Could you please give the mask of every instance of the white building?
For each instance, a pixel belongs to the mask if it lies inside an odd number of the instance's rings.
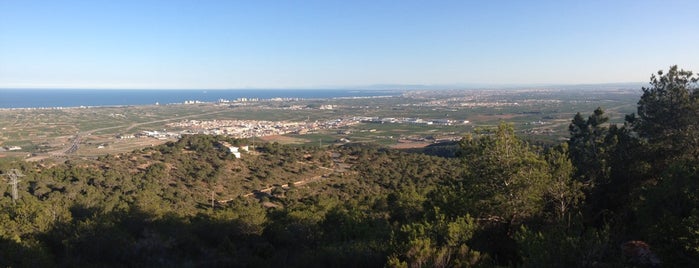
[[[239,147],[231,146],[227,147],[229,148],[229,152],[235,156],[237,158],[241,158],[241,153],[239,151]]]

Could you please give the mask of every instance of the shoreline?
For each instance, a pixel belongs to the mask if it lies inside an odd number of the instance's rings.
[[[103,108],[124,108],[131,107],[154,106],[186,105],[201,104],[212,104],[210,105],[222,104],[259,103],[268,102],[293,101],[307,101],[330,100],[340,100],[363,99],[374,99],[400,97],[402,94],[390,95],[366,96],[350,96],[321,98],[307,98],[287,97],[257,98],[244,97],[239,99],[246,99],[244,100],[233,100],[233,101],[221,99],[214,101],[186,100],[182,102],[159,104],[159,102],[148,104],[123,104],[91,105],[69,106],[32,107],[0,107],[0,111],[29,110],[57,110],[80,109]]]

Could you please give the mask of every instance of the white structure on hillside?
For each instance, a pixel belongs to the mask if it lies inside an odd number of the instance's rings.
[[[227,147],[229,151],[229,153],[233,154],[236,158],[241,158],[241,151],[245,151],[248,152],[249,150],[249,146],[247,145],[239,147],[230,145],[229,143],[225,142],[219,142],[221,145]]]
[[[231,146],[227,147],[229,148],[230,153],[234,155],[237,158],[241,158],[241,153],[239,151],[239,147]]]

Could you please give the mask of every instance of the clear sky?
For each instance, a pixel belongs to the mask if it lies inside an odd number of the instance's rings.
[[[407,1],[356,0],[294,1],[180,1],[118,0],[54,1],[0,0],[0,88],[41,87],[46,88],[324,88],[392,84],[452,85],[477,84],[564,84],[626,82],[646,82],[654,71],[676,65],[699,73],[699,1],[586,0],[514,1]]]

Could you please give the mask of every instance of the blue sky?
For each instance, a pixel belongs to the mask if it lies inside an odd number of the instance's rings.
[[[174,1],[103,1],[99,0],[65,1],[0,0],[0,88],[263,88],[318,88],[351,87],[381,84],[428,85],[450,86],[480,84],[505,85],[538,84],[577,84],[648,81],[651,73],[675,65],[699,72],[699,1],[435,1]]]

